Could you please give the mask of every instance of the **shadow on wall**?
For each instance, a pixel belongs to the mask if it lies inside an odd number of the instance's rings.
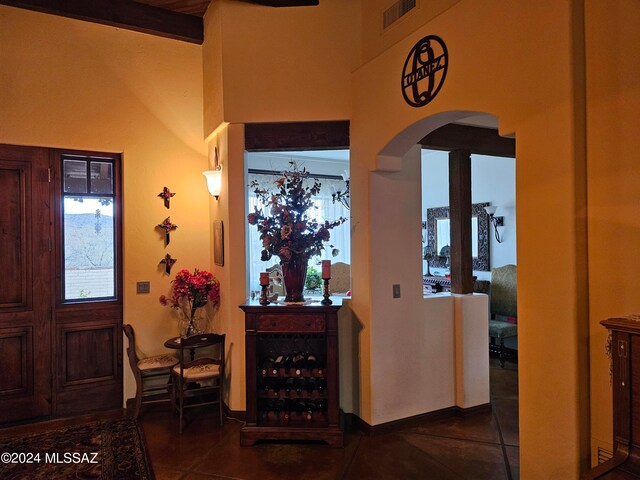
[[[360,347],[359,343],[360,333],[363,329],[362,325],[356,317],[353,312],[350,305],[351,299],[342,299],[342,307],[338,312],[339,363],[340,397],[340,407],[344,413],[352,413],[361,417],[360,407],[360,391],[359,382],[360,378],[359,363],[359,357]]]

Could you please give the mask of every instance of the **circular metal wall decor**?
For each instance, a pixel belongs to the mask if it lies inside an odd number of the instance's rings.
[[[410,51],[405,61],[402,76],[402,91],[405,102],[414,107],[421,107],[426,105],[436,96],[445,80],[448,67],[448,54],[446,46],[441,38],[430,34],[418,41]]]

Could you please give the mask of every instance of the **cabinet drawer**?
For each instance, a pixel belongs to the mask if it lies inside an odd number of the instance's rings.
[[[290,314],[290,315],[276,314],[272,315],[264,314],[257,317],[257,331],[299,332],[323,332],[325,329],[325,322],[324,315],[300,315]]]

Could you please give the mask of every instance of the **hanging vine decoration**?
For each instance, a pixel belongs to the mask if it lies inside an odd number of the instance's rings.
[[[177,194],[171,192],[169,188],[165,186],[164,188],[163,186],[163,191],[156,196],[163,198],[165,208],[169,209],[170,207],[170,199]]]
[[[165,232],[165,245],[169,245],[170,241],[170,232],[177,229],[179,227],[175,224],[171,223],[170,218],[171,217],[167,217],[162,223],[157,225],[157,227],[163,229]]]
[[[169,275],[170,275],[172,266],[176,263],[177,259],[172,258],[170,254],[168,252],[165,256],[159,263],[165,265],[165,272]]]

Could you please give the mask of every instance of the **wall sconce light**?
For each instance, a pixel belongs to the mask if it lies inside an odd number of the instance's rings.
[[[504,216],[495,216],[495,213],[498,207],[494,206],[485,206],[484,208],[489,218],[490,223],[493,225],[495,238],[498,243],[502,243],[502,240],[497,228],[504,226]]]
[[[214,169],[201,172],[206,178],[208,190],[211,195],[217,200],[218,200],[220,193],[221,188],[222,166],[218,162],[218,154],[217,147],[214,147]]]
[[[346,209],[350,209],[350,175],[348,170],[345,170],[342,175],[342,178],[345,183],[345,190],[334,190],[332,194],[332,203],[339,201]]]

